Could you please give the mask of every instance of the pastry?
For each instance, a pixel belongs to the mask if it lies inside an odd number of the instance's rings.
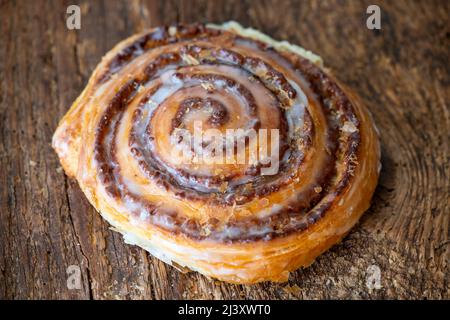
[[[378,179],[380,164],[380,150],[377,133],[369,113],[355,94],[336,80],[317,55],[286,42],[278,42],[253,29],[245,29],[233,21],[222,25],[195,24],[155,28],[124,40],[107,53],[93,73],[86,87],[59,124],[53,138],[53,145],[68,176],[75,178],[91,204],[124,238],[127,243],[138,245],[165,262],[181,270],[192,270],[217,279],[233,283],[254,283],[264,281],[286,281],[291,271],[310,265],[314,259],[344,237],[368,208]]]

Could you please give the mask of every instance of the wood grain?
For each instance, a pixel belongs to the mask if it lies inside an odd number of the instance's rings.
[[[449,150],[450,40],[450,5],[448,1],[203,1],[23,1],[0,1],[0,299],[116,299],[216,299],[399,298],[403,299],[450,298],[448,261],[449,255],[450,154]],[[149,27],[177,22],[220,22],[232,19],[261,30],[274,37],[297,43],[319,54],[339,78],[358,93],[368,105],[381,132],[383,169],[372,207],[359,224],[344,241],[322,256],[310,267],[292,274],[288,284],[265,283],[253,286],[231,285],[211,280],[195,273],[183,274],[152,257],[143,250],[124,244],[120,235],[112,231],[89,204],[75,182],[65,176],[50,145],[51,138],[59,120],[82,90],[96,64],[115,43],[134,33]],[[366,7],[374,2],[382,8],[382,30],[374,31],[365,28]],[[82,7],[81,30],[68,31],[65,22],[67,5],[76,3]],[[68,265],[79,265],[82,276],[82,290],[69,290],[66,285]],[[369,289],[366,285],[371,265],[379,266],[381,273],[381,289]]]

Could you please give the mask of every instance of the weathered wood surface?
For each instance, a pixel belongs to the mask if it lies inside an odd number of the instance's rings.
[[[174,1],[103,1],[79,2],[82,9],[81,31],[68,31],[65,22],[67,6],[79,1],[0,1],[0,298],[110,299],[226,298],[269,299],[318,298],[449,298],[449,217],[450,171],[449,147],[450,23],[450,3],[445,1]],[[381,132],[383,169],[372,207],[359,224],[343,242],[322,256],[309,268],[295,272],[287,284],[266,283],[253,286],[230,285],[211,280],[197,274],[183,274],[152,257],[143,250],[124,244],[120,235],[112,231],[88,203],[75,182],[65,176],[50,145],[51,138],[58,121],[81,91],[102,55],[121,39],[149,27],[177,22],[211,21],[220,22],[232,19],[259,29],[276,38],[298,43],[321,55],[342,81],[358,92],[368,105]],[[382,31],[372,31],[366,28],[366,7],[373,2],[382,8]],[[66,269],[70,264],[81,267],[82,290],[68,290]],[[366,285],[372,265],[379,266],[382,288],[370,290]]]

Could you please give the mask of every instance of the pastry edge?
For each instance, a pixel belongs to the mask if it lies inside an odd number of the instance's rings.
[[[296,54],[305,58],[309,60],[322,68],[323,68],[323,61],[321,57],[311,51],[307,50],[300,46],[291,43],[287,41],[278,41],[256,29],[252,28],[245,28],[240,24],[234,21],[229,21],[220,25],[214,24],[206,24],[207,27],[219,29],[229,31],[238,34],[242,36],[263,42],[273,47],[277,50],[282,51],[287,51]]]

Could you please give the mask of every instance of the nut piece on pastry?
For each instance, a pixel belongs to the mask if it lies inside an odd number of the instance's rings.
[[[323,65],[320,57],[295,45],[276,41],[253,29],[245,29],[236,23],[230,22],[220,26],[199,24],[156,28],[126,39],[107,53],[92,75],[87,86],[61,121],[53,137],[53,145],[67,174],[76,179],[89,201],[128,243],[138,245],[165,262],[178,268],[197,271],[207,276],[234,283],[254,283],[264,281],[286,281],[291,271],[310,265],[316,257],[341,240],[369,207],[379,174],[380,149],[376,129],[368,112],[355,95],[336,80]]]

